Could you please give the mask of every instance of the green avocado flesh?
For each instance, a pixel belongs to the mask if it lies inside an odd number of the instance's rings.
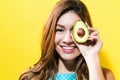
[[[78,20],[80,21],[76,21],[73,27],[73,29],[72,33],[74,40],[78,43],[83,43],[87,41],[88,40],[89,32],[88,28],[87,27],[84,23],[85,22]]]

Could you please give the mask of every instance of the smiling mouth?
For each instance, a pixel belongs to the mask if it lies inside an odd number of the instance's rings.
[[[63,52],[66,53],[73,53],[75,51],[76,47],[77,46],[60,46]]]

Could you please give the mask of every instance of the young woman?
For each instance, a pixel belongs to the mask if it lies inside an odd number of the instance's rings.
[[[90,16],[86,7],[81,1],[77,0],[60,0],[55,6],[48,19],[44,28],[42,42],[42,51],[40,59],[35,65],[25,72],[20,76],[19,80],[63,80],[61,79],[68,80],[114,80],[114,77],[111,71],[108,69],[101,67],[99,57],[99,53],[102,46],[102,42],[100,38],[99,33],[96,28],[93,28],[92,25],[90,18]],[[73,38],[72,31],[74,23],[79,20],[83,21],[86,25],[87,27],[90,32],[88,39],[88,41],[84,43],[77,43]],[[89,46],[88,44],[89,42]]]

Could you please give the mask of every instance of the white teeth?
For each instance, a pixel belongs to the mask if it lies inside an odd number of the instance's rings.
[[[65,49],[74,49],[74,47],[62,47]]]

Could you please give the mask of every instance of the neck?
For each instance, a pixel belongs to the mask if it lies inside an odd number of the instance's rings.
[[[68,73],[73,72],[75,67],[76,61],[77,60],[71,60],[67,61],[62,59],[59,59],[58,69],[58,73]]]

